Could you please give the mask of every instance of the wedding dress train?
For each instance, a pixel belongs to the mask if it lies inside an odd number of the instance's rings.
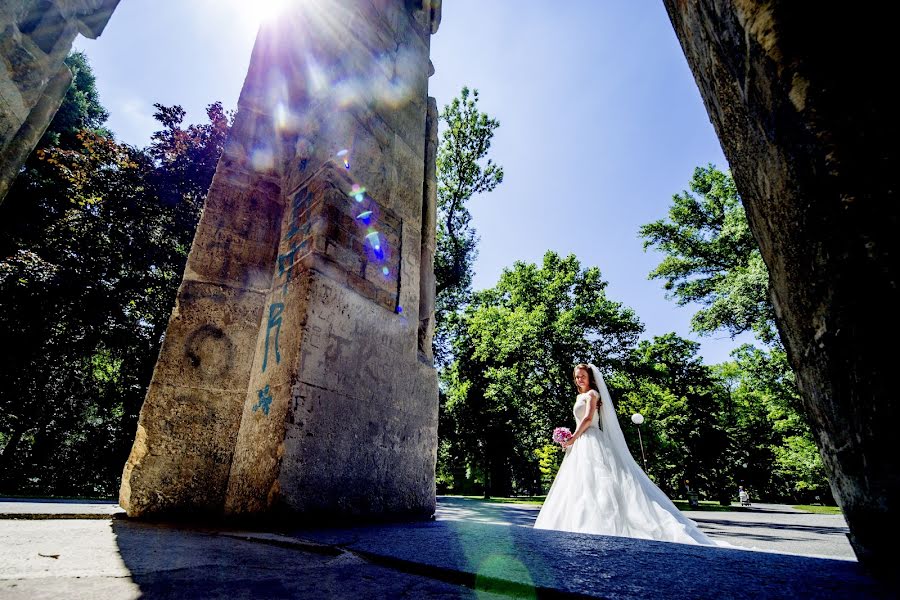
[[[591,366],[600,391],[600,402],[590,425],[568,450],[535,523],[534,528],[629,537],[694,544],[716,545],[688,519],[648,477],[632,458],[622,435],[608,391],[596,367]],[[573,410],[577,427],[589,407],[586,393],[578,395]]]

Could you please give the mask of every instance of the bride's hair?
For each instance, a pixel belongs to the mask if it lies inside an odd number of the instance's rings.
[[[574,367],[572,377],[573,375],[573,382],[575,382],[575,374],[577,370],[582,369],[586,371],[588,378],[589,384],[589,388],[595,390],[599,395],[599,390],[598,385],[594,378],[593,372],[589,365],[585,363],[580,363]],[[577,389],[577,382],[576,384],[575,384]]]

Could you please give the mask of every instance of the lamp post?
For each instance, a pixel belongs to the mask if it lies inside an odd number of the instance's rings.
[[[646,473],[648,471],[647,466],[640,430],[640,426],[644,421],[644,417],[638,413],[634,413],[631,418],[632,421],[637,427],[639,437],[639,441],[641,449],[642,458],[644,465],[644,469]]]

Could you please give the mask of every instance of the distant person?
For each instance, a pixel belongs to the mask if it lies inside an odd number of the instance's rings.
[[[740,502],[742,506],[749,506],[750,502],[749,493],[741,486],[739,486],[739,490],[738,494]]]
[[[534,528],[628,537],[693,544],[715,545],[692,520],[688,519],[648,477],[635,461],[627,447],[611,398],[599,370],[594,365],[580,364],[574,368],[573,377],[578,393],[573,409],[577,427],[571,438],[563,442],[566,454],[535,523]]]

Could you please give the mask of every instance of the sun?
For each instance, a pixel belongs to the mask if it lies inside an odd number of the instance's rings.
[[[242,24],[256,29],[262,24],[266,22],[275,20],[293,5],[301,0],[225,0],[224,4],[226,5],[230,11],[234,12]]]

